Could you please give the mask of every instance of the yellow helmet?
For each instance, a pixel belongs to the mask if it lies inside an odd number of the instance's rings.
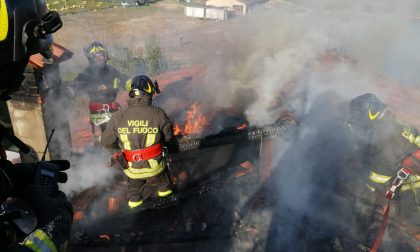
[[[99,54],[104,56],[105,60],[109,60],[109,55],[108,50],[102,43],[95,41],[94,40],[85,50],[85,56],[88,57],[89,60],[91,60],[94,55]]]

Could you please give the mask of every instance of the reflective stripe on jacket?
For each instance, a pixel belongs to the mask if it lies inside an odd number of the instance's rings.
[[[143,149],[159,143],[169,142],[171,140],[173,133],[172,125],[168,117],[164,111],[157,107],[151,106],[152,98],[148,96],[140,98],[133,98],[128,100],[128,108],[122,110],[114,113],[101,137],[101,143],[106,147],[111,148],[117,141],[122,150],[128,151],[133,150]],[[142,160],[138,162],[128,162],[128,168],[124,169],[124,173],[130,178],[135,179],[146,179],[157,175],[164,171],[166,164],[162,156],[162,155],[146,160]]]
[[[366,182],[369,189],[373,191],[379,191],[385,193],[389,188],[393,179],[401,165],[405,157],[420,147],[420,137],[417,129],[400,121],[392,114],[388,114],[382,119],[381,123],[375,123],[372,127],[369,139],[369,146],[367,150],[367,166],[369,170],[369,174],[366,174]],[[400,192],[411,191],[416,191],[420,189],[419,184],[420,179],[416,176],[409,176],[411,178],[404,182],[400,189]]]
[[[148,167],[133,168],[132,166],[133,162],[128,162],[129,166],[127,169],[124,169],[124,173],[130,178],[135,179],[144,179],[148,178],[153,177],[163,172],[166,166],[165,160],[163,158],[159,163],[158,161],[154,159],[153,159],[148,160],[148,161],[150,168]]]
[[[369,182],[368,186],[370,190],[375,191],[377,187],[381,187],[385,185],[389,185],[391,181],[392,177],[390,176],[380,174],[370,170],[369,175]],[[400,192],[403,192],[414,189],[420,189],[420,176],[414,176],[413,175],[409,177],[408,181],[406,181],[401,185]]]
[[[27,247],[32,250],[36,252],[57,252],[57,250],[53,242],[52,241],[45,232],[40,229],[37,229],[27,237],[25,239],[22,243],[22,245]]]

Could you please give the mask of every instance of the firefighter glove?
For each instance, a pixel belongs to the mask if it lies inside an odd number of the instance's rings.
[[[26,194],[23,190],[27,184],[34,184],[36,176],[38,167],[36,163],[18,163],[20,164],[15,164],[4,167],[3,169],[12,182],[12,190],[13,194],[8,196],[22,198],[26,198]],[[66,160],[53,160],[51,161],[44,161],[47,163],[53,164],[58,167],[59,171],[58,172],[58,182],[63,183],[67,182],[67,175],[64,171],[70,167],[70,163]]]

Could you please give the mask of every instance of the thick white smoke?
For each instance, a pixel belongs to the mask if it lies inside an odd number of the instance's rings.
[[[102,155],[97,150],[97,152],[85,154],[72,164],[71,168],[67,171],[68,177],[68,181],[64,184],[61,185],[60,189],[64,191],[69,197],[71,197],[85,190],[95,186],[112,186],[115,175],[120,171],[106,166],[106,162],[110,157]]]
[[[279,209],[275,211],[272,225],[279,226],[280,234],[273,232],[268,237],[270,245],[268,251],[281,249],[285,251],[297,251],[295,245],[302,239],[315,240],[324,235],[331,236],[337,227],[347,228],[357,236],[357,228],[353,227],[355,215],[352,202],[338,190],[342,179],[350,174],[357,176],[355,167],[343,166],[343,161],[346,157],[346,143],[340,141],[345,137],[341,128],[346,122],[346,109],[351,98],[367,92],[376,93],[382,100],[393,95],[395,91],[384,88],[378,79],[390,65],[387,61],[410,29],[415,2],[411,1],[397,4],[389,1],[329,1],[298,1],[280,3],[271,9],[256,11],[250,16],[242,19],[232,20],[225,32],[229,45],[222,49],[222,62],[210,67],[210,74],[206,80],[209,94],[217,106],[223,107],[239,105],[244,108],[246,117],[252,125],[261,126],[273,122],[284,109],[292,110],[301,120],[298,136],[293,139],[293,144],[280,159],[276,171],[271,178],[278,189],[277,196],[280,202]],[[306,217],[313,226],[306,231],[306,237],[295,236],[305,229]],[[345,182],[351,183],[351,179]]]
[[[204,93],[196,96],[219,108],[238,106],[243,109],[248,120],[252,125],[261,126],[273,122],[284,109],[290,110],[301,119],[299,138],[293,139],[294,146],[285,150],[283,145],[277,146],[278,172],[272,178],[281,190],[276,194],[291,212],[301,214],[312,213],[316,219],[330,219],[328,224],[336,224],[340,213],[351,219],[353,214],[342,209],[334,209],[328,200],[334,198],[335,202],[346,201],[339,195],[323,195],[321,204],[326,205],[324,211],[320,211],[319,205],[313,207],[314,192],[319,192],[319,180],[328,184],[336,182],[335,174],[331,174],[330,166],[343,155],[340,149],[336,149],[342,136],[331,130],[331,122],[338,118],[343,119],[341,106],[354,96],[367,92],[376,92],[381,99],[390,95],[376,84],[378,74],[383,74],[384,69],[390,72],[401,72],[398,64],[389,64],[390,56],[398,45],[411,45],[413,50],[417,50],[417,43],[404,43],[410,28],[412,12],[415,8],[415,1],[398,2],[377,0],[369,1],[335,1],[331,0],[309,1],[268,1],[266,9],[255,10],[250,16],[237,17],[222,24],[222,31],[216,35],[223,41],[218,48],[205,47],[201,49],[217,52],[209,65],[204,87]],[[69,182],[62,187],[67,193],[74,193],[97,184],[108,185],[114,174],[111,170],[106,170],[102,162],[95,163],[96,156],[81,160],[80,165],[69,171]],[[287,226],[291,229],[300,228],[293,223]],[[142,26],[139,24],[137,33],[141,34]],[[278,217],[288,217],[286,213],[280,213]],[[416,55],[407,54],[407,61]],[[102,36],[90,34],[89,40],[96,36]],[[81,44],[87,45],[87,37]]]
[[[401,4],[379,1],[355,1],[347,2],[325,1],[308,2],[303,1],[273,5],[271,9],[254,12],[251,17],[240,20],[233,20],[226,32],[232,43],[223,51],[223,81],[214,81],[214,76],[208,78],[212,91],[218,85],[216,90],[224,90],[216,94],[216,103],[220,106],[232,105],[244,90],[252,95],[254,100],[242,101],[246,104],[246,114],[251,124],[260,125],[270,123],[284,107],[278,106],[287,103],[287,94],[283,94],[285,87],[292,85],[295,90],[302,88],[302,85],[312,84],[304,87],[305,91],[319,93],[321,89],[333,89],[341,93],[356,93],[370,85],[370,78],[381,72],[390,52],[399,40],[401,35],[408,30],[413,1]],[[322,57],[333,51],[338,57],[349,57],[348,62],[334,63],[333,69],[322,70]],[[291,108],[299,111],[301,108]]]

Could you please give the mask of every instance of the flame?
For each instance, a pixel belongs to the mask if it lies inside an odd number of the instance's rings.
[[[245,122],[244,123],[236,128],[239,130],[247,128],[247,126]]]
[[[84,217],[83,211],[75,211],[73,215],[73,220],[76,221],[81,221]]]
[[[173,130],[175,136],[178,135],[182,133],[182,129],[178,123],[175,123]]]
[[[192,104],[189,111],[187,111],[187,122],[184,128],[185,134],[190,135],[198,134],[202,132],[205,127],[209,125],[209,124],[206,117],[201,113],[199,107],[197,103],[193,103],[195,104]]]
[[[177,123],[175,123],[174,131],[174,135],[197,135],[201,134],[204,129],[209,125],[209,123],[205,115],[201,112],[200,107],[197,103],[193,103],[195,104],[192,104],[187,112],[187,116],[185,125],[183,127],[181,126]]]

